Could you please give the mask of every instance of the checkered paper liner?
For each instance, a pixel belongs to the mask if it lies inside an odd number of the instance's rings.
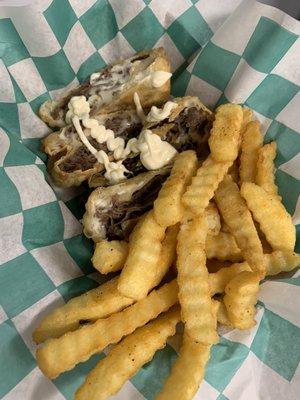
[[[173,71],[173,95],[195,94],[211,107],[227,101],[242,103],[252,108],[261,122],[265,141],[276,140],[278,147],[276,179],[285,204],[300,232],[299,194],[300,190],[300,123],[299,112],[300,56],[299,23],[280,11],[253,1],[222,0],[147,0],[38,0],[32,6],[17,8],[0,8],[0,286],[0,398],[8,400],[72,399],[73,393],[104,353],[95,356],[51,382],[37,368],[31,333],[41,315],[74,296],[97,286],[103,280],[91,267],[92,244],[83,236],[80,223],[86,198],[80,190],[54,188],[46,171],[46,156],[40,152],[40,139],[50,131],[36,115],[37,108],[47,99],[53,98],[120,56],[127,56],[145,48],[164,46],[170,57]],[[297,400],[300,392],[299,272],[294,272],[276,279],[267,280],[261,286],[256,327],[246,332],[224,329],[220,330],[220,343],[213,347],[204,382],[195,398],[207,400],[247,400],[272,399]],[[153,399],[162,386],[176,356],[177,341],[173,337],[166,346],[128,382],[114,399]]]

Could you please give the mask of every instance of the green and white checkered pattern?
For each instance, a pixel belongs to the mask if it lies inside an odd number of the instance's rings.
[[[73,394],[88,372],[104,354],[95,356],[52,382],[45,378],[36,366],[31,333],[41,315],[72,297],[97,286],[102,279],[91,267],[92,244],[82,235],[80,222],[86,198],[80,190],[55,188],[46,172],[45,157],[39,150],[40,140],[49,130],[35,114],[41,103],[60,94],[65,88],[80,82],[93,72],[120,56],[126,56],[144,48],[164,46],[170,56],[174,72],[173,94],[181,96],[186,93],[198,95],[209,107],[228,101],[242,103],[252,108],[262,124],[265,141],[276,140],[278,145],[277,180],[283,200],[300,232],[300,162],[299,84],[300,27],[298,22],[276,10],[248,0],[237,8],[240,0],[125,0],[40,0],[33,6],[22,8],[0,8],[0,284],[0,398],[8,400],[72,399]],[[214,346],[204,381],[196,397],[205,400],[258,400],[262,399],[297,400],[300,390],[299,273],[295,272],[278,280],[268,280],[262,284],[256,327],[249,332],[222,329],[220,343]],[[115,399],[152,399],[161,387],[176,356],[174,340],[170,340],[169,346],[162,350],[127,383]]]

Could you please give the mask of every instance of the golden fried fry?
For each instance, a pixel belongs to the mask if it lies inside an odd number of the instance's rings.
[[[227,224],[226,226],[226,224],[221,218],[221,232],[230,233],[230,229],[229,228]]]
[[[217,314],[217,322],[221,324],[222,325],[229,327],[233,327],[233,326],[228,316],[227,310],[223,301],[219,301],[219,306]]]
[[[225,222],[228,226],[232,234],[235,238],[237,244],[241,251],[244,258],[248,263],[252,270],[260,273],[262,277],[265,275],[265,264],[262,246],[260,241],[251,215],[244,200],[241,195],[238,186],[228,177],[226,177],[217,190],[215,195],[215,199],[218,207]]]
[[[263,138],[260,131],[260,126],[258,121],[251,121],[246,127],[242,135],[242,139],[240,161],[239,175],[240,177],[240,183],[247,182],[255,182],[257,171],[258,153],[263,144]]]
[[[124,296],[117,290],[118,281],[118,277],[116,277],[97,288],[87,292],[82,295],[72,299],[65,305],[56,309],[45,317],[33,333],[33,337],[36,343],[40,343],[49,338],[54,338],[62,336],[65,332],[76,330],[80,325],[81,321],[92,322],[110,315],[121,310],[130,305],[133,304],[134,300]],[[165,238],[162,243],[162,253],[159,260],[160,267],[154,284],[154,288],[159,283],[175,259],[176,253],[177,235],[180,227],[176,225],[167,229]]]
[[[300,254],[295,253],[291,251],[283,250],[281,251],[277,250],[269,254],[264,254],[267,262],[267,275],[274,275],[278,274],[282,272],[288,272],[292,270],[300,265]]]
[[[167,228],[164,240],[162,242],[162,248],[158,263],[157,272],[156,277],[153,282],[153,286],[151,289],[156,286],[160,283],[162,279],[166,274],[176,258],[177,235],[179,231],[179,224]]]
[[[171,310],[143,327],[139,328],[130,335],[126,337],[110,351],[108,355],[98,363],[94,369],[88,374],[84,383],[77,391],[74,400],[104,400],[118,392],[125,382],[133,376],[143,365],[151,360],[157,350],[163,348],[166,344],[167,338],[175,334],[176,329],[176,325],[180,320],[180,310],[176,306],[175,309]]]
[[[243,183],[241,189],[241,193],[246,201],[249,208],[252,213],[254,218],[260,225],[261,230],[265,235],[268,242],[274,250],[288,250],[293,251],[296,239],[296,230],[291,217],[277,197],[272,194],[267,193],[263,188],[253,183]]]
[[[178,289],[177,283],[175,280],[153,291],[145,298],[141,300],[122,311],[114,314],[107,318],[98,320],[94,323],[83,327],[73,332],[68,332],[59,338],[47,340],[42,347],[38,348],[36,353],[37,363],[44,374],[49,378],[54,379],[63,372],[70,370],[77,364],[88,359],[94,354],[103,350],[107,345],[119,342],[123,337],[131,333],[139,327],[144,325],[149,321],[168,309],[177,303]]]
[[[219,162],[232,162],[237,158],[239,149],[241,131],[243,119],[243,111],[241,106],[234,104],[226,104],[218,107],[216,111],[215,118],[209,139],[209,144],[212,158]]]
[[[218,272],[221,269],[232,265],[232,262],[228,261],[221,261],[217,259],[213,258],[214,259],[208,259],[207,257],[206,264],[207,268],[209,273],[214,273]]]
[[[210,273],[209,276],[209,283],[211,296],[213,296],[218,293],[223,293],[227,284],[228,284],[230,280],[241,272],[244,271],[251,271],[251,270],[247,262],[243,262],[241,263],[235,263],[228,267],[221,268],[220,270],[215,273]]]
[[[178,254],[177,263],[178,276],[177,278],[179,289],[179,300],[181,307],[182,318],[185,323],[185,330],[188,335],[195,340],[207,344],[217,343],[218,337],[214,324],[214,320],[212,310],[212,304],[208,279],[208,272],[206,266],[206,259],[204,250],[205,238],[208,228],[204,217],[198,217],[193,220],[185,222],[181,225],[178,236],[177,253]]]
[[[158,224],[154,218],[153,209],[147,215],[138,222],[131,235],[129,245],[129,253],[120,276],[119,278],[118,289],[123,295],[137,300],[147,296],[148,293],[154,286],[158,272],[159,264],[159,259],[162,249],[162,241],[165,235],[165,229]]]
[[[264,233],[261,231],[260,226],[254,219],[254,222],[259,238],[261,242],[264,254],[269,253],[271,253],[273,250],[269,243],[268,242],[266,238]]]
[[[228,173],[231,177],[234,182],[238,183],[239,179],[239,173],[238,160],[236,159],[233,163],[231,167],[229,168]]]
[[[165,237],[162,243],[162,248],[157,267],[156,273],[156,277],[153,279],[152,286],[149,290],[150,290],[159,284],[170,268],[175,260],[176,256],[177,237],[179,230],[179,224],[167,228]]]
[[[276,142],[272,142],[261,147],[258,152],[257,169],[255,183],[261,187],[267,192],[274,195],[278,195],[278,189],[275,183],[275,170],[274,161],[276,157],[277,146]]]
[[[220,215],[216,206],[214,203],[210,202],[208,206],[205,210],[204,217],[205,215],[207,226],[208,224],[208,233],[213,236],[215,236],[219,234],[221,227]]]
[[[191,150],[180,153],[177,157],[175,161],[170,175],[163,185],[153,206],[155,220],[162,226],[167,227],[175,224],[182,220],[184,208],[181,202],[182,195],[185,191],[186,187],[190,182],[192,177],[196,172],[198,163],[196,153]]]
[[[157,400],[191,400],[197,391],[205,373],[205,367],[209,359],[211,346],[200,343],[193,340],[184,331],[183,342],[178,357],[172,367],[171,373],[165,382],[162,390],[155,399]],[[212,308],[215,330],[217,323],[217,314],[219,309],[220,303],[212,299]]]
[[[82,321],[92,322],[98,319],[107,317],[109,315],[120,311],[134,302],[135,301],[120,294],[117,289],[118,281],[118,276],[100,286],[72,299],[66,304],[57,308],[45,317],[42,320],[33,333],[33,339],[38,344],[50,338],[56,338],[62,336],[65,332],[73,331],[79,328]]]
[[[232,279],[226,286],[225,291],[225,295],[223,300],[228,314],[229,319],[234,327],[240,329],[248,329],[252,327],[256,324],[254,317],[256,312],[255,305],[257,301],[257,296],[258,294],[260,277],[258,273],[248,271],[244,271],[232,278]]]
[[[206,257],[209,259],[215,258],[221,261],[226,261],[226,260],[234,262],[238,262],[243,260],[243,257],[239,248],[238,248],[235,240],[231,233],[228,233],[220,231],[217,236],[213,236],[208,233],[205,246]]]
[[[192,211],[195,215],[199,215],[203,214],[205,210],[213,196],[215,191],[227,172],[232,163],[233,162],[216,162],[209,156],[198,170],[196,176],[192,178],[192,183],[187,189],[182,198],[182,201],[185,206]]]
[[[282,272],[288,272],[292,270],[300,265],[300,255],[296,253],[287,250],[281,251],[277,250],[269,254],[264,254],[264,256],[266,267],[266,276],[274,275],[278,274]],[[250,265],[246,262],[241,263],[235,263],[229,266],[221,268],[216,272],[209,274],[209,284],[211,293],[211,297],[212,296],[218,293],[223,293],[228,282],[242,271],[251,271]]]
[[[105,240],[96,243],[94,254],[92,258],[92,262],[95,269],[97,269],[100,273],[105,274],[118,271],[122,269],[128,254],[128,243],[124,241],[119,241],[115,240],[111,241]]]
[[[205,367],[209,359],[211,345],[205,345],[194,341],[186,334],[183,335],[183,343],[180,349],[178,357],[172,367],[171,373],[165,382],[162,391],[157,395],[156,400],[191,400],[197,391],[205,373]]]
[[[244,129],[245,130],[248,123],[252,121],[253,117],[253,111],[251,109],[244,107],[243,108],[243,115],[242,130],[242,134]]]

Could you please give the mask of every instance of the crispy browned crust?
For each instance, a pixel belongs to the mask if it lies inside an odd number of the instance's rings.
[[[138,82],[136,83],[132,82],[127,89],[116,94],[114,100],[102,106],[96,114],[104,114],[117,111],[118,110],[126,108],[130,105],[133,106],[133,95],[136,91],[139,94],[140,100],[143,107],[147,107],[154,104],[158,105],[163,103],[168,99],[170,91],[170,79],[164,85],[158,88],[153,88]],[[42,104],[39,110],[39,115],[41,119],[51,127],[56,128],[60,128],[66,125],[66,124],[63,118],[54,119],[52,116],[52,111],[57,107],[59,107],[65,97],[67,97],[74,89],[64,94],[62,98],[57,101],[48,100]],[[148,51],[147,50],[137,53],[136,56],[151,55],[153,58],[153,62],[144,70],[149,72],[158,71],[165,71],[170,72],[170,63],[163,48],[160,48]],[[123,63],[125,60],[117,60],[112,65]],[[134,68],[132,72],[132,78],[136,75],[137,72]]]
[[[83,171],[81,170],[77,170],[73,172],[66,172],[61,169],[60,166],[67,159],[77,150],[78,146],[76,147],[71,146],[59,137],[59,132],[55,132],[46,137],[42,142],[42,150],[49,155],[48,166],[48,170],[52,177],[54,182],[58,186],[65,187],[76,186],[80,185],[83,181],[87,179],[93,174],[103,170],[103,164],[96,163],[94,168]]]
[[[48,170],[52,177],[55,184],[56,185],[61,187],[65,187],[78,186],[92,175],[103,170],[103,164],[96,163],[94,168],[83,171],[81,170],[77,170],[73,172],[66,172],[60,169],[60,164],[64,161],[65,157],[63,157],[59,160],[55,162],[55,158],[50,158],[48,164]]]

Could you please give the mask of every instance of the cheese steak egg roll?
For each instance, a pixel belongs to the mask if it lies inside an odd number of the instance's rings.
[[[49,156],[48,165],[48,169],[56,185],[64,187],[77,186],[99,172],[98,181],[98,185],[108,183],[104,177],[105,169],[104,164],[99,162],[95,156],[82,141],[74,125],[70,124],[59,131],[52,133],[45,138],[42,143],[42,150]],[[119,138],[127,142],[131,139],[138,136],[142,128],[142,124],[134,109],[127,109],[108,114],[104,114],[97,116],[95,120],[99,126],[104,126],[105,129],[113,131],[115,139]],[[104,151],[107,155],[108,159],[113,159],[114,152],[108,149],[108,142],[99,143],[92,135],[92,130],[84,127],[81,120],[79,124],[89,144],[98,151]],[[141,167],[137,164],[135,174],[140,172]],[[130,169],[127,168],[130,174]]]
[[[50,127],[57,128],[63,127],[71,122],[68,110],[68,105],[72,97],[77,96],[84,96],[89,102],[91,109],[91,117],[95,117],[96,115],[114,112],[120,109],[124,109],[133,104],[133,94],[137,92],[143,107],[148,107],[154,104],[160,104],[167,100],[170,92],[170,64],[163,48],[159,48],[152,50],[139,52],[135,55],[125,60],[118,60],[98,72],[92,74],[88,80],[77,87],[65,93],[62,97],[57,100],[48,100],[40,107],[39,114],[42,120],[47,123]]]

